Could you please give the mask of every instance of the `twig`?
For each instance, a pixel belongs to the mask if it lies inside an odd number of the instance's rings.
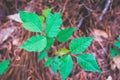
[[[98,21],[100,21],[104,18],[103,17],[107,11],[109,7],[111,2],[113,1],[111,0],[107,0],[107,2],[104,9],[103,10],[101,14],[98,18]]]
[[[84,18],[82,17],[79,21],[78,25],[76,26],[76,30],[78,30],[81,26],[82,24],[84,19],[90,15],[85,16]],[[84,6],[89,12],[93,12],[94,10],[88,7],[83,3],[82,6]]]
[[[81,26],[85,18],[86,18],[90,15],[86,15],[85,17],[81,17],[81,19],[79,21],[78,25],[76,26],[76,30],[78,30]]]
[[[76,30],[78,30],[81,26],[83,22],[84,18],[81,18],[79,21],[78,25],[76,26]]]
[[[88,7],[83,3],[83,5],[88,11],[93,12],[94,10]]]
[[[69,0],[66,0],[63,7],[62,12],[63,14],[65,10],[65,8]]]

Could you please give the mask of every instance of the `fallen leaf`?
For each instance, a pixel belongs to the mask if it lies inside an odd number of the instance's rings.
[[[116,68],[120,70],[120,56],[116,56],[112,59],[111,64],[111,69],[114,70]]]
[[[0,44],[1,44],[6,40],[7,40],[10,35],[14,32],[15,28],[16,27],[9,27],[11,28],[7,28],[0,30]]]
[[[99,29],[95,29],[93,30],[93,34],[95,37],[94,41],[95,40],[101,42],[103,41],[102,36],[104,38],[108,38],[108,34],[104,31]]]
[[[22,22],[18,13],[14,13],[16,14],[10,15],[9,14],[8,18],[17,22],[22,23]]]

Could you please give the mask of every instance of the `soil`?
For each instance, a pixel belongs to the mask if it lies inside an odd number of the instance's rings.
[[[120,36],[120,4],[120,0],[1,0],[0,3],[0,61],[7,60],[5,59],[10,59],[10,62],[9,67],[4,74],[0,76],[0,80],[61,80],[59,73],[53,74],[49,68],[45,68],[43,64],[45,60],[39,61],[37,61],[37,53],[30,53],[26,51],[22,50],[18,48],[23,42],[31,36],[36,34],[26,31],[23,27],[22,29],[21,23],[15,21],[8,18],[8,16],[17,13],[17,10],[23,10],[28,11],[35,12],[40,15],[42,11],[43,10],[47,8],[53,8],[52,12],[54,13],[60,10],[61,10],[62,20],[63,18],[63,23],[62,28],[73,27],[77,28],[72,36],[74,38],[76,38],[84,36],[94,36],[96,37],[89,48],[85,52],[91,53],[91,54],[95,55],[97,61],[103,73],[87,72],[85,71],[75,63],[72,72],[66,80],[120,80],[120,70],[116,69],[111,69],[111,60],[109,54],[109,49],[113,46],[113,42],[116,41],[117,37]],[[66,46],[68,43],[64,44],[61,44],[57,46],[54,46],[56,50],[57,48]],[[51,49],[52,53],[53,49]],[[49,55],[52,56],[52,54]]]

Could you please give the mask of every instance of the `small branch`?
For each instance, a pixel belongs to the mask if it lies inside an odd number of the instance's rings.
[[[79,21],[78,25],[76,26],[76,30],[78,30],[81,26],[83,22],[84,18],[81,18]]]
[[[83,5],[88,11],[93,12],[94,10],[88,7],[84,4]]]
[[[100,21],[104,18],[103,17],[107,11],[112,1],[113,0],[107,0],[107,2],[104,9],[103,10],[101,14],[98,18],[98,21]]]
[[[63,14],[64,12],[66,8],[65,8],[69,0],[66,0],[63,7],[62,12]]]
[[[82,17],[79,21],[78,25],[76,26],[76,30],[78,30],[81,26],[82,24],[84,19],[90,15],[85,16],[84,18]],[[82,6],[84,6],[89,12],[93,12],[94,10],[88,7],[83,3]]]

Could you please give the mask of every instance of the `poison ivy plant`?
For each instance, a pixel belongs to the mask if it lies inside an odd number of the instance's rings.
[[[92,54],[81,54],[76,57],[77,59],[78,64],[86,71],[100,72],[102,71],[100,70],[94,57]]]
[[[5,72],[8,67],[10,61],[8,60],[4,60],[6,61],[0,62],[0,75],[1,75]]]
[[[87,49],[91,43],[94,38],[95,37],[81,37],[77,39],[73,39],[70,43],[69,48],[73,54],[77,54],[81,53]]]
[[[75,28],[67,28],[63,30],[62,30],[58,33],[57,38],[59,42],[64,42],[68,41],[68,39],[72,34]]]
[[[20,47],[21,48],[31,52],[31,51],[40,52],[43,50],[44,50],[45,46],[46,48],[47,42],[46,37],[45,37],[41,35],[36,35],[38,36],[34,36],[25,41]]]
[[[117,38],[118,41],[115,41],[113,44],[113,49],[112,47],[109,51],[110,53],[110,57],[111,59],[118,55],[119,57],[120,55],[120,37]]]
[[[61,48],[61,49],[55,52],[55,55],[60,56],[62,56],[69,53],[71,51],[65,48]]]
[[[38,59],[39,61],[47,57],[47,53],[45,52],[40,52],[39,56],[38,54]]]
[[[51,68],[54,73],[56,73],[57,72],[59,68],[59,64],[60,60],[58,56],[55,56],[51,65]]]
[[[67,77],[67,75],[68,77],[71,72],[73,67],[73,63],[72,58],[70,55],[67,55],[63,56],[60,60],[60,74],[62,78],[62,80],[65,80]]]
[[[72,35],[75,29],[76,28],[70,28],[60,29],[60,27],[62,23],[61,13],[60,11],[56,13],[51,13],[52,8],[47,9],[42,11],[42,15],[38,16],[37,14],[29,12],[21,11],[19,11],[19,13],[20,17],[23,23],[22,24],[25,29],[32,32],[37,32],[38,35],[33,36],[25,41],[20,47],[21,48],[30,52],[39,52],[38,59],[39,61],[43,59],[45,60],[44,65],[46,67],[50,67],[53,72],[56,73],[58,70],[60,73],[61,79],[64,80],[69,76],[72,71],[73,67],[73,58],[76,58],[76,60],[78,64],[82,68],[86,71],[99,72],[101,72],[100,68],[99,68],[94,56],[91,54],[83,54],[84,51],[89,47],[92,42],[94,38],[95,37],[85,37],[75,38],[71,40],[68,39],[72,36]],[[52,47],[53,44],[57,42],[57,43],[64,42],[69,42],[70,40],[69,46],[68,44],[69,49],[65,48],[65,47],[54,51],[51,58],[50,54],[49,56],[48,53],[51,51],[49,51]],[[44,25],[41,24],[43,23]]]
[[[29,12],[19,11],[20,15],[20,18],[23,22],[23,24],[22,24],[25,29],[32,32],[41,32],[42,30],[42,26],[38,15],[34,13]]]
[[[116,46],[119,50],[120,48],[120,41],[116,41],[115,43],[114,41],[114,46]]]
[[[47,36],[47,37],[51,38],[57,36],[57,35],[60,31],[60,27],[62,23],[62,20],[60,16],[60,12],[58,12],[54,14],[50,13],[48,15],[46,18],[46,21],[45,32]]]
[[[113,48],[111,48],[109,52],[110,52],[110,57],[111,59],[118,55],[120,56],[120,50]]]
[[[118,37],[117,40],[120,41],[120,37]]]
[[[47,50],[51,49],[50,48],[54,43],[55,39],[53,38],[47,38],[47,44],[45,49]]]
[[[47,15],[51,12],[52,8],[49,8],[42,11],[42,16],[39,17],[42,24],[44,22],[45,18],[46,16],[47,18]]]
[[[42,13],[43,16],[47,17],[47,15],[51,12],[52,8],[50,8],[43,10]]]
[[[45,19],[44,16],[39,16],[41,24],[42,22],[43,24]]]
[[[51,58],[47,58],[47,59],[44,64],[45,67],[47,67],[51,65],[53,61],[53,59]]]

